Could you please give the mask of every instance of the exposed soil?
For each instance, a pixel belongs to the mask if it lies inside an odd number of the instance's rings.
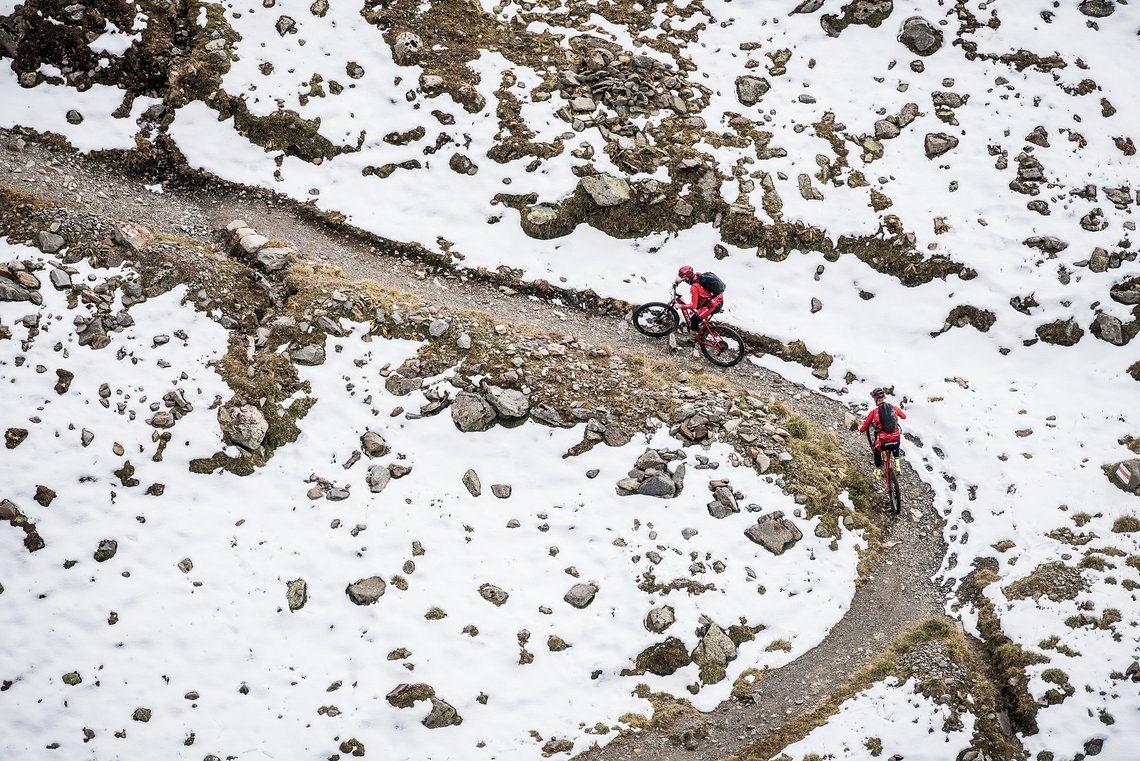
[[[753,393],[783,400],[820,429],[836,431],[843,451],[867,472],[872,468],[865,438],[847,428],[847,406],[807,390],[774,372],[745,363],[727,370],[715,369],[692,351],[672,351],[665,340],[654,341],[636,333],[629,321],[506,291],[470,272],[429,272],[421,258],[389,253],[414,247],[381,247],[349,229],[317,221],[298,204],[261,191],[206,181],[156,194],[143,188],[148,181],[112,163],[90,159],[12,131],[0,130],[0,184],[36,194],[45,200],[207,241],[220,241],[218,230],[237,217],[297,250],[303,256],[337,264],[352,276],[373,279],[447,308],[480,310],[503,322],[525,324],[544,331],[569,334],[653,359],[670,358],[686,373],[719,372]],[[820,645],[784,667],[767,673],[750,695],[726,701],[710,714],[698,717],[684,712],[650,730],[618,738],[601,749],[586,751],[582,759],[718,759],[742,751],[746,746],[823,702],[835,687],[874,658],[904,626],[942,614],[945,594],[932,580],[945,553],[940,510],[933,503],[933,493],[908,464],[902,469],[905,512],[894,521],[884,516],[885,552],[855,595],[849,611]],[[685,729],[705,723],[708,735],[678,742]],[[875,496],[885,506],[885,493]]]

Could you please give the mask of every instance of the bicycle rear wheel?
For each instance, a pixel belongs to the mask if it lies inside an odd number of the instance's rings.
[[[707,332],[702,338],[715,344],[714,346],[709,346],[704,343],[700,344],[701,353],[711,362],[719,366],[728,367],[738,364],[743,358],[745,354],[745,348],[743,339],[735,330],[725,327],[717,326],[714,332]]]
[[[667,335],[676,329],[679,323],[679,318],[676,312],[670,305],[660,302],[650,302],[640,306],[633,312],[633,323],[636,329],[643,334],[652,337],[661,337]]]
[[[892,515],[896,515],[900,514],[902,505],[902,499],[896,467],[892,467],[889,474],[888,491]]]

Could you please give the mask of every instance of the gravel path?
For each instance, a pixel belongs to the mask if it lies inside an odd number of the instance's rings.
[[[31,138],[0,129],[0,183],[63,205],[211,242],[219,241],[218,230],[237,217],[245,220],[256,229],[290,245],[303,256],[336,264],[355,277],[374,279],[387,286],[417,294],[429,302],[452,309],[476,309],[491,314],[497,321],[527,324],[540,330],[573,335],[654,359],[668,357],[686,372],[719,372],[753,392],[786,400],[820,429],[837,431],[843,450],[866,470],[872,466],[864,437],[845,428],[846,406],[797,386],[775,372],[745,364],[719,371],[689,351],[671,352],[665,340],[653,341],[637,333],[627,321],[593,314],[520,295],[510,295],[491,284],[452,273],[428,275],[418,260],[383,254],[359,235],[314,223],[297,213],[298,204],[260,191],[219,183],[203,183],[158,194],[144,188],[148,181],[67,151],[55,150]],[[753,694],[753,702],[728,700],[707,716],[709,734],[692,749],[681,748],[667,738],[686,727],[682,724],[616,740],[599,750],[582,753],[582,759],[719,759],[737,751],[824,700],[845,678],[874,658],[902,627],[943,611],[944,594],[932,580],[947,549],[942,538],[942,519],[934,508],[932,492],[908,466],[903,471],[903,490],[909,509],[884,527],[887,549],[868,580],[857,589],[850,610],[820,645],[782,668],[770,672]]]

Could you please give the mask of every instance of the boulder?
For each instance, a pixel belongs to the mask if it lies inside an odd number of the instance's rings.
[[[368,471],[367,480],[371,493],[381,493],[391,480],[391,472],[388,467],[381,465],[372,465]]]
[[[904,21],[899,32],[898,39],[907,49],[916,54],[925,57],[933,54],[941,47],[943,40],[943,34],[935,25],[919,16],[911,16]]]
[[[411,684],[403,683],[398,685],[389,692],[386,697],[387,702],[394,707],[401,708],[410,708],[417,702],[430,699],[436,696],[434,688],[425,683],[419,683]]]
[[[1084,15],[1095,18],[1103,18],[1111,15],[1116,11],[1115,3],[1110,0],[1083,0],[1078,7],[1079,11]]]
[[[765,78],[752,76],[741,76],[736,78],[735,83],[737,96],[740,103],[746,106],[755,106],[759,101],[770,89],[770,84]]]
[[[802,538],[802,532],[791,522],[782,517],[782,513],[776,512],[759,518],[757,523],[746,529],[745,534],[749,539],[776,555],[781,555]]]
[[[114,557],[117,552],[117,541],[113,539],[105,539],[100,541],[98,546],[94,554],[94,559],[98,562],[102,563]]]
[[[374,604],[386,592],[386,583],[380,576],[374,576],[360,579],[346,587],[346,593],[352,603],[359,606]]]
[[[476,472],[472,469],[467,469],[462,477],[462,483],[473,497],[479,497],[481,494],[481,482]]]
[[[38,236],[39,240],[39,249],[45,253],[55,254],[65,245],[65,241],[63,237],[55,233],[47,231],[41,231]]]
[[[728,663],[736,658],[737,654],[736,646],[722,628],[715,624],[710,624],[707,631],[691,654],[692,661],[700,666],[702,680],[707,684],[715,683],[723,680],[725,675],[724,670]]]
[[[669,605],[666,605],[650,610],[645,619],[644,625],[647,630],[654,633],[661,633],[670,627],[675,621],[675,613],[673,608]]]
[[[422,722],[422,725],[430,729],[441,728],[461,724],[463,720],[454,707],[445,701],[435,697],[430,698],[432,704],[432,708],[429,714]]]
[[[264,247],[257,251],[255,258],[256,262],[267,272],[277,272],[284,268],[289,262],[290,256],[294,253],[291,249],[284,247]]]
[[[887,139],[892,139],[898,136],[901,131],[898,125],[891,121],[883,119],[876,121],[874,125],[875,137],[880,140]]]
[[[638,470],[647,471],[651,469],[664,470],[666,466],[666,463],[657,450],[651,449],[647,449],[643,454],[639,456],[634,465]]]
[[[49,278],[52,285],[56,290],[67,290],[72,288],[72,282],[70,274],[63,269],[53,268],[49,274]]]
[[[290,357],[295,364],[306,366],[316,366],[324,363],[326,355],[324,346],[320,344],[309,344],[290,351]]]
[[[307,601],[307,582],[303,579],[298,579],[287,582],[287,587],[286,594],[288,606],[290,611],[296,611],[302,609]]]
[[[497,417],[497,413],[490,403],[478,394],[462,390],[456,397],[451,407],[451,414],[453,421],[458,429],[464,432],[481,431],[489,427]]]
[[[1135,305],[1140,304],[1140,278],[1134,278],[1130,280],[1115,284],[1110,289],[1109,296],[1116,302],[1127,305]]]
[[[418,35],[409,31],[404,31],[397,34],[393,43],[393,57],[396,63],[403,65],[408,65],[416,62],[419,58],[423,49],[423,41]]]
[[[589,606],[593,601],[598,591],[598,587],[591,583],[579,583],[571,587],[564,597],[564,601],[576,608],[583,609]]]
[[[528,396],[517,390],[501,388],[496,386],[487,386],[484,390],[484,395],[500,416],[511,419],[525,417],[530,409],[530,401]]]
[[[642,673],[646,671],[659,676],[668,676],[691,663],[690,655],[683,642],[675,637],[669,637],[665,641],[652,645],[644,650],[636,657],[635,664],[637,670]]]
[[[483,583],[479,588],[479,593],[481,597],[497,607],[499,607],[506,603],[509,598],[509,594],[500,587],[487,583]]]
[[[579,185],[594,201],[598,206],[609,207],[620,205],[631,198],[631,190],[629,184],[625,179],[607,174],[599,174],[581,178]]]
[[[445,334],[451,325],[448,321],[441,319],[436,319],[431,321],[428,330],[430,337],[434,338],[438,338]]]
[[[268,423],[261,411],[253,405],[245,405],[238,408],[228,407],[221,408],[218,413],[218,420],[225,438],[232,443],[248,450],[256,450],[261,446],[268,430]]]
[[[677,491],[676,485],[671,477],[665,474],[657,474],[643,480],[637,489],[638,494],[663,498],[670,498],[675,496]]]
[[[1099,313],[1094,320],[1090,328],[1091,333],[1096,337],[1102,340],[1117,346],[1121,346],[1125,344],[1123,333],[1123,326],[1121,320],[1105,313]]]
[[[959,141],[957,137],[943,133],[929,133],[925,136],[924,149],[927,158],[934,158],[944,154],[958,145]]]
[[[368,431],[360,438],[361,447],[365,454],[372,458],[386,456],[390,451],[390,447],[381,434],[372,431]]]

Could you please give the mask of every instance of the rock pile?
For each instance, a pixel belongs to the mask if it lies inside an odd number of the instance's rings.
[[[618,481],[616,488],[618,495],[625,496],[637,494],[667,499],[674,498],[683,491],[686,465],[680,461],[685,459],[686,455],[683,451],[663,449],[646,449],[639,457],[625,478]],[[678,462],[673,468],[669,469],[669,462]]]
[[[750,526],[744,532],[746,537],[776,555],[780,555],[795,545],[802,537],[802,533],[795,524],[785,518],[782,511],[774,511],[759,518],[757,524]]]
[[[284,269],[297,254],[293,249],[283,245],[270,245],[270,239],[248,226],[244,220],[237,219],[230,222],[226,227],[232,252],[250,260],[265,272],[273,273]]]

